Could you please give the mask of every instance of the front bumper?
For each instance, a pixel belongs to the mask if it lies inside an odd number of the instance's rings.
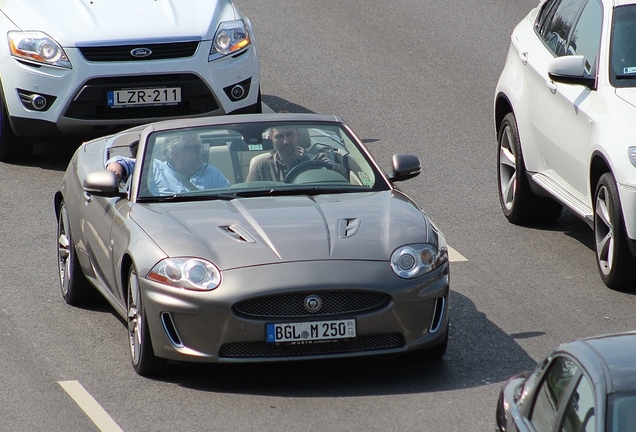
[[[278,264],[224,271],[222,286],[210,292],[200,292],[177,290],[140,278],[145,311],[155,354],[160,357],[173,360],[203,362],[257,362],[345,357],[413,351],[433,347],[443,342],[447,335],[449,303],[449,268],[448,263],[426,276],[412,280],[403,280],[394,275],[386,262],[323,261]],[[261,316],[249,315],[241,311],[236,306],[250,300],[301,293],[299,302],[309,294],[323,295],[361,293],[384,294],[387,301],[361,311],[350,310],[327,314],[281,315],[276,316],[263,312]],[[358,336],[347,341],[291,345],[266,344],[265,339],[265,324],[275,322],[320,321],[355,317]]]
[[[260,88],[258,52],[255,45],[236,55],[208,61],[211,41],[201,41],[192,56],[148,61],[87,61],[78,49],[65,49],[74,68],[65,69],[26,63],[9,56],[0,61],[0,75],[10,121],[16,134],[23,137],[36,136],[48,136],[54,133],[95,135],[102,135],[140,124],[171,118],[196,117],[227,114],[254,106],[257,102]],[[106,106],[107,91],[136,88],[152,88],[180,87],[182,91],[182,103],[173,105],[114,108]],[[228,89],[240,83],[249,87],[244,97],[233,102]],[[37,109],[28,100],[37,96],[44,106]]]

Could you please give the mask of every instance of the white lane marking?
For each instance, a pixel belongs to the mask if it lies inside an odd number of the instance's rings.
[[[106,432],[124,432],[109,415],[78,381],[59,381],[58,383],[77,404],[101,431]]]
[[[468,261],[467,259],[458,252],[448,245],[447,244],[449,254],[449,258],[450,262],[463,262]]]

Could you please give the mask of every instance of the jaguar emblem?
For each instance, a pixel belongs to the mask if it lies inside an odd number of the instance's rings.
[[[321,309],[322,305],[322,301],[320,297],[312,294],[305,298],[304,302],[304,306],[307,311],[311,313],[315,313],[319,311]]]

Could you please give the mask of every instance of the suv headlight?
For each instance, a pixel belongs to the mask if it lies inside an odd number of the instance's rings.
[[[213,45],[209,55],[209,61],[240,51],[248,47],[252,43],[251,36],[247,27],[243,20],[232,21],[222,22],[219,26],[214,37]]]
[[[205,260],[197,258],[185,258],[168,258],[163,260],[156,264],[148,274],[147,279],[177,288],[202,291],[209,291],[218,287],[221,281],[221,275],[219,269],[213,264]]]
[[[403,246],[395,250],[392,254],[390,263],[393,270],[399,277],[407,279],[418,277],[430,272],[439,267],[443,264],[448,261],[448,253],[446,248],[439,249],[433,245],[429,244],[414,244]]]
[[[636,147],[629,147],[628,150],[628,154],[630,161],[635,168],[636,166]]]
[[[66,54],[61,46],[53,39],[43,32],[35,31],[30,31],[26,32],[20,31],[10,31],[8,34],[8,42],[11,55],[17,58],[33,62],[70,69],[72,66]]]

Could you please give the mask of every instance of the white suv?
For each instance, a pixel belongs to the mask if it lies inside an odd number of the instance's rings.
[[[554,220],[559,217],[563,206],[588,223],[594,232],[594,245],[599,272],[604,283],[611,288],[636,288],[636,0],[544,0],[525,17],[513,31],[507,59],[496,89],[494,101],[494,115],[498,144],[498,187],[502,210],[509,221],[518,224]]]
[[[192,117],[261,111],[258,53],[250,21],[239,12],[231,0],[195,0],[161,1],[121,0],[95,1],[59,0],[54,1],[2,0],[0,4],[0,32],[5,39],[0,42],[0,162],[29,157],[33,146],[29,138],[61,135],[100,136],[135,125],[169,118]]]

